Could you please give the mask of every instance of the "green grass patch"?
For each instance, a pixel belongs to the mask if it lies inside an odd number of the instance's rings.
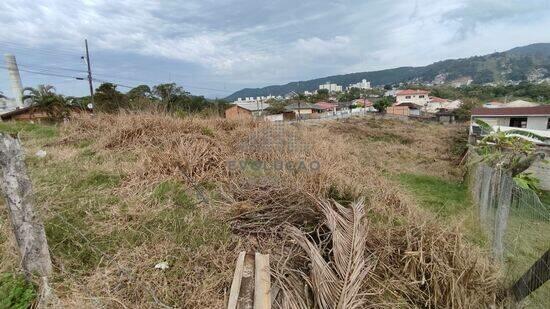
[[[35,288],[32,284],[26,281],[22,276],[7,273],[0,276],[0,309],[23,309],[30,308],[37,295]]]
[[[50,139],[58,136],[58,129],[55,125],[51,124],[40,124],[32,123],[25,121],[13,121],[9,122],[0,122],[0,132],[4,133],[13,134],[20,134],[24,137],[39,139]]]
[[[400,183],[406,187],[406,189],[412,193],[422,207],[428,209],[442,217],[450,217],[462,213],[466,210],[471,208],[471,204],[466,185],[459,182],[450,181],[431,176],[410,174],[402,174],[398,176]]]
[[[121,177],[120,175],[102,171],[92,171],[87,177],[76,183],[77,189],[80,187],[83,188],[95,187],[98,188],[110,188],[115,187],[119,185],[121,181]]]
[[[162,203],[169,201],[173,201],[176,206],[188,208],[193,207],[194,203],[193,199],[188,195],[181,184],[177,182],[173,181],[166,181],[159,184],[153,191],[152,196],[157,202]]]

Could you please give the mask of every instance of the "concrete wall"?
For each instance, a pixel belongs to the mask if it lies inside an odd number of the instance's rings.
[[[238,106],[234,106],[229,108],[225,111],[225,117],[228,119],[247,119],[252,118],[252,113],[249,111]]]
[[[527,126],[528,129],[539,130],[547,130],[548,120],[549,117],[528,117]]]

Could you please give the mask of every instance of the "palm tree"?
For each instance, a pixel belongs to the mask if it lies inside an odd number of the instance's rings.
[[[68,116],[68,104],[66,99],[62,96],[55,93],[55,87],[48,85],[40,85],[36,88],[28,87],[23,90],[23,101],[29,102],[33,111],[40,110],[46,112],[51,119],[59,120]]]

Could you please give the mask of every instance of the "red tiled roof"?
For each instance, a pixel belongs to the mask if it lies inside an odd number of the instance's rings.
[[[550,116],[550,105],[541,105],[543,106],[525,107],[521,107],[499,108],[475,108],[471,111],[472,116],[527,116],[531,115]]]
[[[443,103],[448,102],[449,100],[437,97],[430,97],[430,102]]]
[[[403,90],[397,91],[396,95],[414,95],[429,94],[429,91],[422,90],[418,90],[406,89],[407,90]]]
[[[323,102],[319,102],[314,104],[315,105],[320,108],[324,110],[332,110],[338,106],[339,105],[331,103]]]

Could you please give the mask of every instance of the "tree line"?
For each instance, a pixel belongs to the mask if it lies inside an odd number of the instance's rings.
[[[109,83],[102,83],[94,92],[94,103],[92,107],[95,112],[114,113],[124,110],[134,111],[139,110],[159,111],[181,115],[188,114],[199,114],[217,116],[222,116],[225,110],[230,105],[224,99],[209,100],[202,96],[196,96],[191,94],[182,87],[174,83],[166,83],[157,85],[151,88],[147,85],[140,85],[124,93],[118,90],[117,84]],[[45,112],[53,120],[61,120],[69,116],[71,108],[88,109],[92,100],[90,96],[80,97],[65,96],[57,93],[55,87],[48,85],[40,85],[35,88],[25,88],[23,92],[23,99],[33,110]]]

